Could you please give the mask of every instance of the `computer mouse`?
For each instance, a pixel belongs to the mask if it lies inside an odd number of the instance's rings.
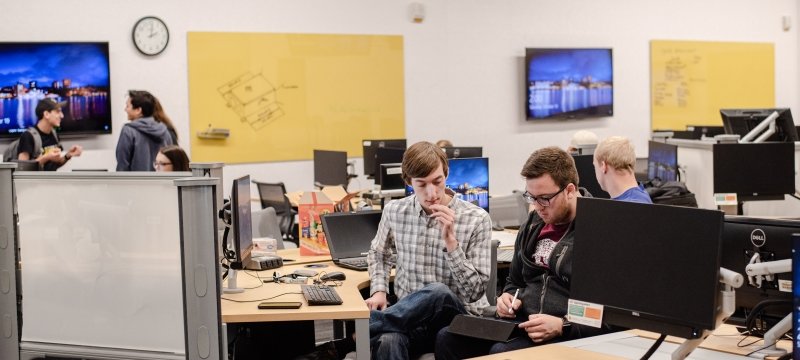
[[[324,274],[320,276],[320,280],[322,281],[326,281],[333,280],[341,281],[346,279],[346,277],[344,273],[339,271],[335,271],[333,272],[329,272]]]

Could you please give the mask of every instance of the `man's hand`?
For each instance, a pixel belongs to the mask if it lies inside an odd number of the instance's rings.
[[[529,316],[529,320],[519,324],[518,326],[526,331],[528,335],[534,343],[540,343],[551,339],[558,336],[562,335],[563,320],[561,318],[549,315],[541,314],[534,314]]]
[[[519,298],[515,300],[513,304],[511,303],[513,299],[513,295],[508,293],[504,293],[497,298],[496,312],[499,317],[506,318],[515,318],[515,313],[517,309],[521,306],[522,302]]]
[[[386,293],[382,291],[377,291],[379,292],[374,293],[371,297],[365,300],[365,302],[370,310],[382,310],[386,308],[388,304],[386,297]]]
[[[71,157],[76,157],[81,155],[82,153],[82,146],[78,145],[73,145],[68,152],[68,155]]]
[[[458,245],[455,235],[454,227],[455,219],[455,212],[447,206],[439,204],[430,205],[432,212],[431,217],[437,220],[441,225],[442,233],[445,246],[448,252],[454,251]]]

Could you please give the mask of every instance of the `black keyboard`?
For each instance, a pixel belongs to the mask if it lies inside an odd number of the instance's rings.
[[[342,300],[337,293],[332,287],[324,285],[301,285],[302,292],[309,305],[338,305],[342,304]]]

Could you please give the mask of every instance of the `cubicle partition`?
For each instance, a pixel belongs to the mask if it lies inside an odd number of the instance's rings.
[[[6,359],[35,359],[47,356],[80,357],[88,359],[222,359],[225,352],[221,329],[215,215],[216,179],[190,177],[191,173],[65,173],[19,172],[0,166],[0,177],[14,179],[0,186],[0,277],[13,273],[11,280],[0,279],[0,308],[3,319],[1,358]],[[9,258],[3,244],[9,226],[17,245],[18,259]],[[16,308],[15,296],[9,296],[4,283],[16,283],[21,300],[20,308]],[[7,214],[9,207],[16,210],[17,228]],[[12,270],[17,262],[21,268],[17,273]]]

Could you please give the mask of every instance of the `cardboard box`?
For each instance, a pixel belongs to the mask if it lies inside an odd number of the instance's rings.
[[[315,191],[313,192],[305,192],[298,201],[299,235],[300,255],[329,255],[330,253],[326,237],[320,220],[320,216],[334,212],[335,203],[323,193]]]

